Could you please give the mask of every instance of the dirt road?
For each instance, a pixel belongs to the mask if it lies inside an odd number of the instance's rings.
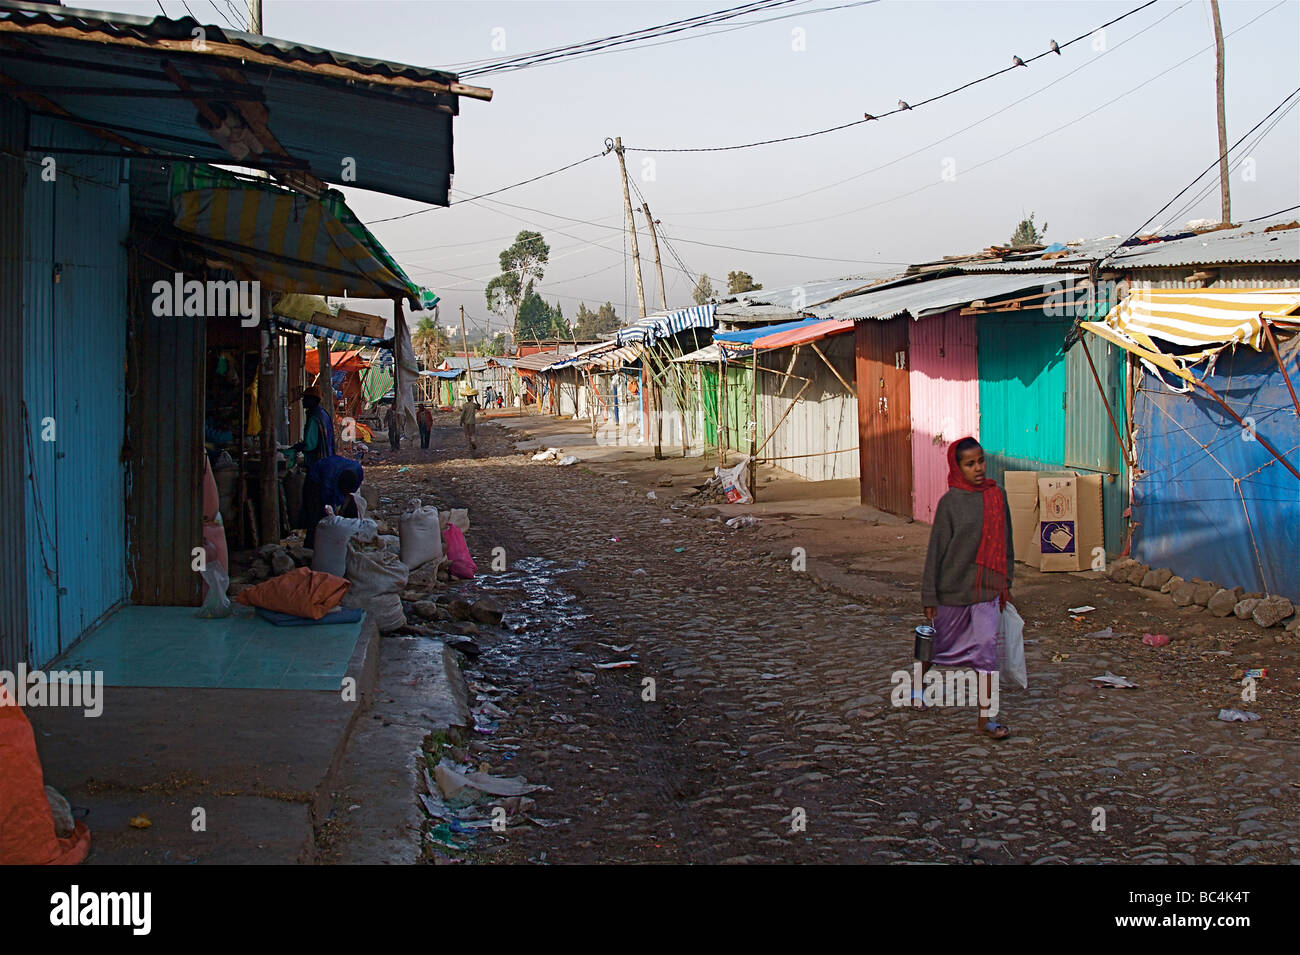
[[[469,542],[482,574],[462,592],[499,594],[508,609],[504,627],[477,635],[485,653],[466,669],[473,686],[502,688],[500,727],[473,742],[473,755],[492,771],[547,784],[527,822],[481,840],[476,862],[1154,862],[1293,862],[1300,858],[1295,693],[1278,691],[1250,706],[1266,717],[1252,726],[1217,722],[1214,713],[1241,692],[1231,669],[1242,655],[1211,642],[1180,641],[1152,664],[1140,644],[1079,640],[1060,631],[1041,595],[1024,598],[1030,688],[1002,688],[999,719],[1012,727],[1012,738],[998,743],[976,736],[972,708],[915,711],[891,705],[891,674],[911,666],[912,600],[857,601],[792,568],[789,545],[772,546],[752,530],[734,530],[684,504],[648,499],[644,489],[584,470],[530,462],[491,424],[480,428],[479,451],[470,459],[452,417],[441,416],[429,452],[404,451],[367,466],[367,477],[393,498],[419,494],[471,510]],[[1098,691],[1087,679],[1108,669],[1137,676],[1139,690]],[[505,562],[505,571],[490,570],[494,547]],[[630,661],[631,667],[601,670],[600,664]]]

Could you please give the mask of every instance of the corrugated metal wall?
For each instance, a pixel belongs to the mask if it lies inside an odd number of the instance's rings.
[[[1211,289],[1300,287],[1300,267],[1292,264],[1279,263],[1270,265],[1217,266],[1217,278],[1208,286],[1204,286],[1199,282],[1187,282],[1186,277],[1199,269],[1195,266],[1137,269],[1131,270],[1126,273],[1131,288],[1199,288],[1206,287]]]
[[[760,445],[766,437],[766,429],[777,428],[759,457],[810,481],[856,478],[860,475],[857,447],[857,400],[809,346],[801,346],[791,367],[795,349],[787,348],[765,353],[759,360],[760,415],[765,424],[765,433],[758,436]],[[817,345],[845,379],[851,383],[854,375],[854,335],[850,332],[823,339]],[[793,375],[811,380],[796,404],[795,398],[804,388],[804,383]],[[787,369],[792,378],[784,379]]]
[[[25,361],[15,360],[0,376],[0,497],[0,526],[6,529],[0,536],[0,669],[14,670],[20,662],[28,662],[26,499],[27,468],[22,407]],[[22,159],[27,111],[8,98],[0,98],[0,338],[13,356],[26,355],[23,314],[23,200],[24,178],[32,170]]]
[[[1063,341],[1073,319],[1046,316],[1039,309],[981,315],[977,318],[979,385],[980,439],[987,453],[1048,463],[1046,467],[1060,467],[1064,460],[1066,380]]]
[[[25,190],[27,379],[24,390],[33,429],[35,489],[28,487],[28,594],[32,609],[33,662],[43,665],[126,598],[124,484],[120,457],[124,432],[124,379],[126,319],[126,257],[122,246],[129,218],[129,201],[121,160],[60,153],[55,183],[29,176]],[[30,137],[35,144],[81,149],[97,149],[101,141],[80,129],[33,116]],[[41,441],[41,421],[53,417],[58,441]],[[47,568],[57,571],[57,583],[50,579]]]
[[[127,403],[127,548],[132,602],[143,605],[186,606],[200,603],[200,577],[191,570],[191,548],[202,545],[203,426],[206,320],[198,317],[157,317],[151,309],[153,282],[170,278],[182,263],[171,243],[145,239],[137,233],[134,238],[140,247],[131,255],[132,308]],[[160,262],[173,264],[176,268],[165,268]]]
[[[859,436],[861,502],[898,515],[911,515],[913,507],[912,495],[909,330],[910,318],[899,318],[886,321],[860,321],[855,324],[856,381],[859,399]]]
[[[917,520],[932,522],[938,501],[948,490],[947,446],[953,441],[967,435],[979,437],[979,390],[976,321],[973,317],[963,317],[956,310],[912,323],[910,332],[911,366],[910,391],[912,430],[913,516]]]

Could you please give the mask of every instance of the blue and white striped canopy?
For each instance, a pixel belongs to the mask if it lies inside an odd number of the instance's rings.
[[[323,338],[352,344],[365,345],[381,345],[387,343],[391,344],[392,339],[383,339],[351,334],[328,328],[304,321],[276,314],[273,319],[277,324],[305,332],[319,338]]]
[[[616,340],[619,345],[637,342],[652,344],[657,340],[669,337],[681,331],[692,328],[713,328],[715,324],[714,315],[717,306],[712,303],[700,306],[695,306],[668,312],[662,312],[651,315],[618,332]]]

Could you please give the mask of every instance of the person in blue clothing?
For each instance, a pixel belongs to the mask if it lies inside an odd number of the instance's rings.
[[[299,523],[306,529],[305,546],[313,548],[316,525],[324,516],[324,495],[322,486],[314,473],[316,464],[323,458],[334,455],[334,439],[332,422],[329,414],[322,405],[320,389],[313,385],[303,390],[302,399],[305,408],[304,439],[293,446],[294,451],[303,454],[306,465],[307,476],[303,489],[303,500]]]

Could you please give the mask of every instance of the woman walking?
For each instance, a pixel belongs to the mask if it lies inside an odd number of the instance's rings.
[[[478,406],[475,399],[478,393],[476,389],[471,388],[463,391],[462,395],[466,399],[461,411],[460,421],[463,427],[467,443],[472,451],[476,449],[475,435],[476,421]]]
[[[987,478],[984,451],[975,438],[967,437],[954,442],[948,449],[948,491],[941,499],[935,513],[922,582],[922,602],[926,618],[935,626],[933,661],[923,664],[923,673],[932,665],[972,668],[978,673],[980,701],[992,699],[992,676],[999,668],[997,634],[1000,611],[1010,596],[1014,559],[1009,508],[1003,490]],[[1004,739],[1011,733],[1007,727],[991,720],[981,706],[977,711],[978,731],[994,739]],[[920,705],[920,688],[912,690],[914,705]]]

